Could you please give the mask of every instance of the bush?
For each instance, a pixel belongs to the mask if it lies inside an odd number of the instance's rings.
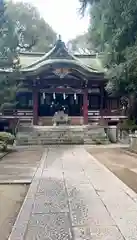
[[[136,120],[128,120],[130,119],[126,120],[121,124],[120,125],[120,129],[123,130],[129,131],[133,131],[137,130]]]
[[[15,136],[10,133],[4,132],[0,132],[0,147],[2,151],[7,151],[8,144],[9,145],[13,145],[14,144]]]

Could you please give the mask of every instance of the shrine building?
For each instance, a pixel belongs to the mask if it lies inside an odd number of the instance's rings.
[[[20,64],[21,62],[20,76],[17,80],[18,83],[22,82],[22,88],[17,92],[16,97],[17,104],[16,108],[13,112],[1,113],[0,116],[0,120],[6,121],[7,120],[11,123],[15,119],[31,119],[34,125],[53,125],[52,119],[56,111],[63,110],[68,116],[70,125],[85,125],[92,124],[92,122],[99,122],[102,118],[106,124],[117,124],[121,119],[125,119],[127,117],[121,112],[120,99],[116,97],[109,96],[105,89],[107,81],[105,77],[105,72],[98,55],[94,54],[90,55],[73,55],[69,52],[64,43],[59,38],[53,48],[47,54],[39,53],[25,52],[20,54]]]

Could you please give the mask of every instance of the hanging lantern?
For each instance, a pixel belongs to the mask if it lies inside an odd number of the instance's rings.
[[[77,99],[76,92],[74,95],[74,100],[76,100]]]
[[[65,101],[66,97],[65,93],[63,93],[63,94],[63,98]]]
[[[43,93],[43,99],[45,99],[46,98],[45,93],[44,91]]]
[[[53,98],[55,101],[56,98],[55,91],[53,94]]]

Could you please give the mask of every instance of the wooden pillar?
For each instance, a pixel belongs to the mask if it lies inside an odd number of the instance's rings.
[[[83,112],[84,124],[87,125],[88,123],[88,92],[86,88],[83,93]]]
[[[37,125],[38,123],[38,93],[36,89],[33,89],[32,96],[33,94],[33,125]]]

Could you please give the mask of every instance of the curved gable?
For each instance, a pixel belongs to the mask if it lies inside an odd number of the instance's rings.
[[[46,54],[38,58],[38,60],[23,68],[22,71],[27,73],[33,71],[38,72],[42,71],[51,65],[59,65],[63,67],[77,68],[78,69],[85,74],[89,74],[92,72],[103,72],[101,68],[101,66],[99,66],[99,61],[94,55],[94,58],[91,58],[91,63],[93,64],[88,65],[87,58],[82,58],[77,56],[77,57],[68,52],[68,50],[65,45],[61,40],[58,40],[53,48]],[[95,64],[97,65],[98,62],[98,64],[99,70],[96,69]],[[95,66],[93,68],[92,65],[94,65]],[[85,64],[84,62],[85,59]]]

